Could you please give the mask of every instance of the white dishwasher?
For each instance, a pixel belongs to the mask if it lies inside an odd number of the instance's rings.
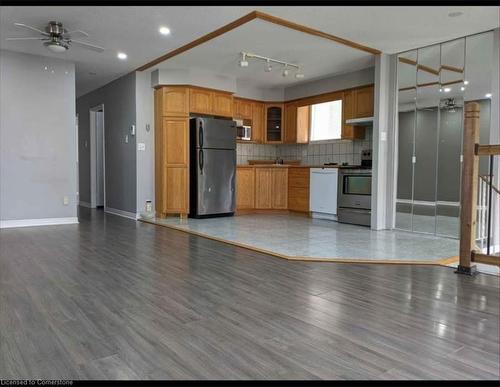
[[[310,168],[310,210],[313,218],[320,218],[332,220],[337,220],[337,200],[338,178],[338,168]]]

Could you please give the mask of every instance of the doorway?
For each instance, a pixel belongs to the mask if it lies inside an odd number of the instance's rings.
[[[90,178],[91,208],[101,208],[106,209],[105,168],[105,138],[104,115],[104,105],[103,104],[90,108]]]

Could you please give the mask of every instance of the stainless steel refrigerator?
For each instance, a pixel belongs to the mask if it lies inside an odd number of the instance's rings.
[[[233,215],[235,210],[236,141],[236,126],[233,120],[195,117],[190,119],[190,217],[201,218]]]

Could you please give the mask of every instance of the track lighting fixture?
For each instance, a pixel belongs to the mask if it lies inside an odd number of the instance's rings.
[[[241,52],[242,59],[238,62],[240,67],[248,67],[249,65],[248,58],[251,58],[265,61],[266,63],[265,72],[271,72],[273,68],[272,67],[271,62],[279,64],[283,66],[282,75],[283,77],[287,77],[290,73],[291,69],[296,69],[295,78],[300,79],[304,78],[304,74],[300,70],[299,65],[279,60],[268,57],[261,56],[256,54],[245,52]]]

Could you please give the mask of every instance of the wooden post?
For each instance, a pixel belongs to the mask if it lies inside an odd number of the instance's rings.
[[[461,188],[461,205],[460,228],[460,256],[459,265],[456,272],[463,274],[474,274],[476,270],[475,265],[471,265],[471,258],[472,252],[475,248],[475,235],[476,231],[478,172],[479,168],[479,159],[475,153],[475,146],[479,143],[480,113],[480,105],[476,102],[470,102],[465,104],[465,119],[464,124],[463,147],[462,181]]]

